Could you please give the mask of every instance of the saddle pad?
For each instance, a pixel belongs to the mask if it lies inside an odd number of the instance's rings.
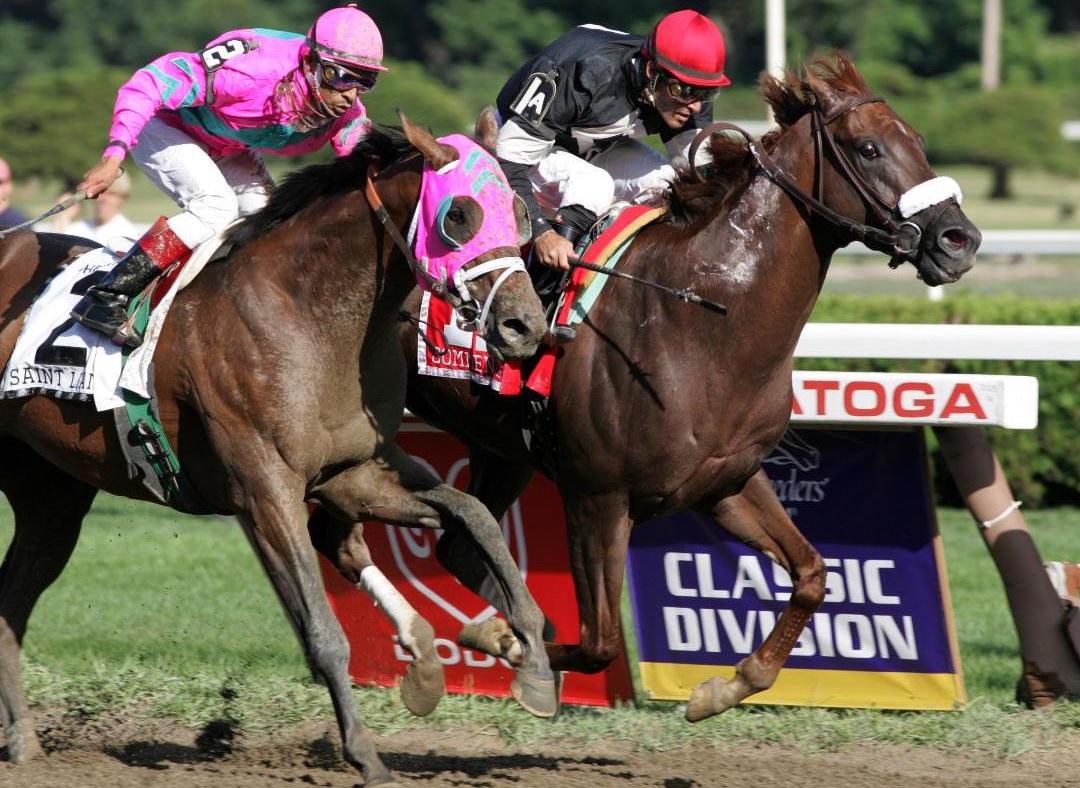
[[[614,268],[636,234],[644,227],[664,215],[666,208],[643,205],[632,205],[627,207],[590,243],[581,256],[582,261],[609,269]],[[610,277],[584,268],[576,268],[562,297],[556,323],[571,325],[581,322],[595,303]]]
[[[92,400],[99,411],[114,408],[124,404],[115,392],[121,369],[121,348],[99,333],[85,328],[69,316],[90,285],[99,281],[118,259],[105,247],[81,255],[55,274],[46,284],[30,309],[3,377],[0,396],[11,398],[42,394],[58,398],[88,402]]]
[[[38,296],[27,316],[0,386],[0,397],[12,398],[38,394],[93,403],[97,411],[111,410],[126,405],[120,389],[126,389],[149,399],[151,362],[164,319],[176,293],[195,278],[221,243],[220,235],[198,247],[153,312],[142,344],[124,362],[120,347],[104,336],[82,326],[69,316],[89,286],[100,280],[119,258],[106,248],[96,249],[79,256],[52,277]]]

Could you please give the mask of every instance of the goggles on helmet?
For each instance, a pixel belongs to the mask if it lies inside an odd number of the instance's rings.
[[[707,102],[713,99],[720,88],[714,87],[691,85],[680,81],[670,74],[663,74],[659,80],[670,97],[683,104],[689,104],[698,101]]]
[[[336,91],[345,92],[355,88],[358,93],[366,93],[374,89],[378,76],[378,72],[366,70],[352,71],[339,64],[326,60],[318,62],[318,70],[320,83]]]

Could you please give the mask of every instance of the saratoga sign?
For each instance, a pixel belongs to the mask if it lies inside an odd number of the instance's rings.
[[[816,422],[840,423],[865,422],[880,424],[998,425],[1016,429],[1031,429],[1037,425],[1038,382],[1036,378],[1023,376],[795,371],[793,375],[792,421],[797,423]]]
[[[789,432],[765,465],[775,490],[799,528],[822,553],[828,570],[824,602],[803,631],[774,687],[747,702],[910,709],[950,709],[965,700],[941,554],[925,473],[925,450],[921,431],[832,431],[809,429]],[[757,648],[772,630],[791,592],[792,583],[785,570],[730,537],[713,523],[689,512],[637,526],[632,534],[629,566],[643,686],[654,699],[686,699],[696,683],[715,675],[730,677],[737,662]]]

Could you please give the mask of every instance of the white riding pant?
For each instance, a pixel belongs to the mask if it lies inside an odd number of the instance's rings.
[[[130,152],[137,165],[155,184],[176,201],[183,211],[167,220],[170,228],[190,249],[216,235],[237,218],[253,213],[266,204],[273,182],[259,154],[250,151],[217,159],[212,158],[204,146],[183,131],[172,127],[155,117],[151,119],[140,134],[138,143]]]
[[[675,177],[675,171],[666,157],[647,145],[636,140],[625,140],[615,144],[588,160],[563,150],[553,150],[531,170],[530,179],[541,205],[553,211],[569,205],[580,205],[599,216],[605,213],[617,202],[645,202],[668,188]]]

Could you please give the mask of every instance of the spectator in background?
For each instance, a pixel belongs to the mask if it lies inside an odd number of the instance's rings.
[[[119,252],[126,252],[132,245],[146,230],[148,225],[135,225],[121,212],[129,197],[131,189],[131,179],[125,172],[112,185],[93,202],[93,217],[89,219],[78,219],[57,230],[65,233],[90,239]]]
[[[0,227],[10,227],[25,222],[29,218],[20,210],[10,205],[10,198],[14,187],[12,170],[6,160],[0,158]]]

